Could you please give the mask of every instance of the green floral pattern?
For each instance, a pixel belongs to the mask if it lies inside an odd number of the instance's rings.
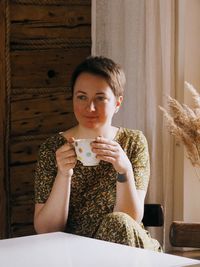
[[[111,163],[100,161],[99,165],[86,167],[79,161],[77,161],[72,178],[68,220],[66,226],[66,232],[97,238],[101,235],[99,229],[103,221],[105,225],[105,219],[108,214],[112,214],[115,202],[116,194],[116,181],[117,173]],[[146,139],[141,131],[124,128],[119,128],[118,132],[115,139],[121,146],[132,163],[136,188],[146,191],[148,186],[150,169],[149,166],[149,159],[148,148]],[[61,134],[57,134],[47,139],[40,147],[39,156],[35,173],[35,203],[45,203],[49,196],[57,171],[55,155],[56,150],[66,142],[65,138]],[[132,235],[128,234],[129,238],[133,240],[128,243],[135,244],[135,246],[145,247],[144,242],[140,246],[139,243],[134,241],[136,235],[138,240],[140,240],[138,231],[134,231],[134,224],[136,223],[142,232],[146,231],[132,219],[133,223]],[[113,228],[113,234],[117,235],[116,228]],[[148,237],[148,242],[152,238]],[[99,236],[95,236],[97,232]]]

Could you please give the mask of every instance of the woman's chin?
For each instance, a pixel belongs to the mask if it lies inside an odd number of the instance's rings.
[[[100,123],[90,122],[86,123],[83,125],[85,128],[93,129],[96,129],[100,127]]]

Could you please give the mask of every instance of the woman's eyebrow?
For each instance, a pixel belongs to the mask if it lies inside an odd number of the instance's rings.
[[[74,94],[80,94],[78,93],[86,94],[86,92],[79,90]]]
[[[95,94],[97,95],[107,95],[103,92],[99,92],[97,93]]]

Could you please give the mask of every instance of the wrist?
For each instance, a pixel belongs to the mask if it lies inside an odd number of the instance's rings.
[[[129,171],[126,171],[122,173],[121,172],[117,174],[117,182],[124,183],[131,179],[133,176],[133,171],[131,170],[127,170]]]
[[[56,178],[60,180],[67,181],[65,180],[69,181],[67,180],[71,181],[72,175],[70,174],[65,174],[58,172]]]
[[[117,182],[122,183],[123,183],[127,182],[127,178],[126,174],[120,173],[118,173],[117,176]]]

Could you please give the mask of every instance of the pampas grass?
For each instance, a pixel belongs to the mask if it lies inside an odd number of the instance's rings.
[[[188,157],[194,167],[200,167],[200,95],[197,91],[192,85],[185,81],[185,89],[189,91],[192,97],[194,104],[193,108],[190,107],[184,104],[180,104],[177,100],[172,98],[168,95],[168,104],[169,112],[165,109],[163,107],[159,107],[162,111],[166,120],[166,125],[171,135],[173,135],[179,142],[183,143],[186,149]]]

